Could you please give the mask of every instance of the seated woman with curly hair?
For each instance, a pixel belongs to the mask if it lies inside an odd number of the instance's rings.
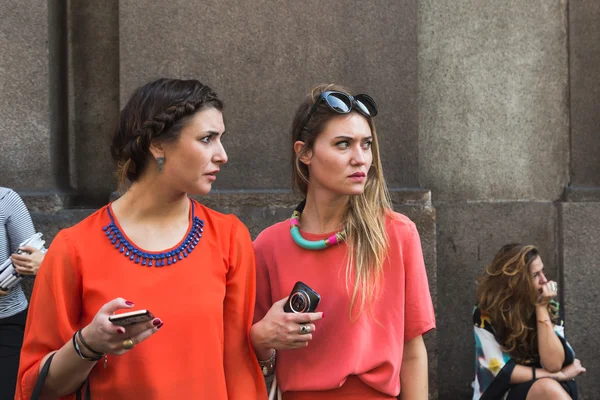
[[[537,249],[532,245],[509,244],[502,247],[478,281],[477,302],[473,315],[476,346],[476,370],[473,399],[488,400],[500,399],[515,400],[556,399],[577,399],[577,390],[574,378],[585,371],[571,347],[565,339],[563,320],[560,315],[558,303],[553,299],[557,294],[557,283],[547,279],[543,271],[544,266]]]

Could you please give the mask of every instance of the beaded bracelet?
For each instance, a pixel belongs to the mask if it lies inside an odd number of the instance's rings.
[[[276,363],[277,352],[278,351],[274,350],[272,355],[269,359],[262,361],[264,360],[258,360],[260,366],[264,377],[271,375],[274,372]]]
[[[77,354],[78,354],[81,359],[88,361],[98,361],[102,359],[103,355],[94,358],[90,357],[86,357],[81,351],[77,342],[76,337],[79,331],[75,332],[72,339],[73,345]]]
[[[98,351],[94,350],[91,346],[90,347],[84,339],[82,334],[82,330],[80,329],[77,333],[80,341],[87,350],[93,354],[94,354],[101,357],[104,356],[104,353],[96,352]]]

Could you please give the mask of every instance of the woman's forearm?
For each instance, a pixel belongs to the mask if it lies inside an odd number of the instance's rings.
[[[73,393],[80,388],[92,369],[96,364],[96,362],[85,360],[79,357],[74,348],[72,341],[68,341],[59,351],[55,352],[45,383],[42,398],[54,398],[64,396]],[[53,353],[50,353],[41,361],[39,370],[41,370],[46,360]],[[84,346],[78,341],[78,345],[85,356],[89,355],[83,349]]]
[[[411,399],[424,400],[428,399],[428,368],[427,351],[422,336],[418,336],[405,344],[404,353],[401,368],[400,378],[401,382],[401,388],[400,399],[405,400]]]
[[[265,336],[262,330],[261,320],[251,327],[250,336],[250,340],[258,359],[261,360],[267,360],[272,356],[274,349],[266,344],[264,337]]]
[[[529,381],[533,379],[533,368],[521,365],[516,365],[512,373],[510,383],[515,384],[523,383]],[[559,381],[560,376],[559,372],[550,372],[545,369],[541,368],[535,368],[535,378],[551,378]]]
[[[547,370],[551,372],[556,372],[560,371],[564,363],[565,357],[563,346],[555,332],[553,324],[546,306],[538,306],[536,309],[537,338],[541,364]]]

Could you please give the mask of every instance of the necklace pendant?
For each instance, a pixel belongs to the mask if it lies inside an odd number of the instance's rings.
[[[192,227],[183,241],[176,249],[166,252],[150,254],[140,249],[129,243],[125,236],[118,227],[110,210],[110,206],[107,206],[107,210],[110,220],[109,224],[101,228],[115,250],[118,251],[134,263],[149,267],[164,267],[166,260],[167,265],[171,265],[188,257],[197,245],[198,245],[204,231],[204,221],[194,215],[194,204],[191,199],[191,209],[190,213],[192,217],[191,223]]]

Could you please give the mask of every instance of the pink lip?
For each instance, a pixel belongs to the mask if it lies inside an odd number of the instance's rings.
[[[209,180],[213,181],[216,180],[216,173],[220,172],[218,171],[220,170],[215,170],[205,174]]]
[[[351,178],[364,178],[366,176],[365,173],[361,172],[357,172],[349,176]]]

